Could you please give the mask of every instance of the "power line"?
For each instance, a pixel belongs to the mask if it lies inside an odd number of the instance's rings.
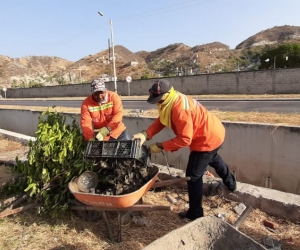
[[[155,15],[169,12],[184,9],[182,8],[187,8],[192,7],[196,5],[202,4],[213,1],[215,0],[207,0],[203,1],[195,0],[190,0],[188,1],[187,1],[176,4],[166,7],[158,9],[155,9],[150,11],[135,15],[131,15],[130,17],[126,17],[117,19],[114,20],[114,23],[119,22],[130,21],[128,20],[138,19],[146,17]]]
[[[104,25],[100,25],[93,27],[93,28],[78,34],[73,36],[59,41],[55,43],[50,46],[48,46],[50,47],[41,51],[47,51],[56,47],[60,46],[60,45],[68,42],[78,38],[82,37],[87,34],[94,32],[94,31],[99,29],[99,28]]]
[[[183,8],[187,8],[192,7],[196,5],[203,4],[208,2],[215,1],[216,0],[207,0],[203,1],[195,0],[189,0],[183,2],[171,5],[170,6],[158,9],[151,10],[137,15],[130,15],[132,16],[116,19],[114,19],[114,23],[119,22],[129,21],[131,20],[138,19],[151,16],[165,13],[183,9]],[[102,25],[98,25],[88,30],[68,38],[59,41],[53,44],[46,49],[42,50],[42,52],[47,51],[74,40],[84,36],[85,35],[94,32],[94,31],[99,29],[103,24]]]

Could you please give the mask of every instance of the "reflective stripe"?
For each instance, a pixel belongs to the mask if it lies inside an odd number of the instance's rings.
[[[193,99],[195,107],[200,107],[201,105],[202,104],[197,101],[198,100]]]
[[[189,102],[186,96],[182,94],[180,95],[182,96],[184,101],[183,102],[183,109],[185,110],[189,110],[190,108]]]
[[[102,105],[96,106],[88,106],[89,113],[90,112],[95,112],[103,110],[110,108],[114,107],[113,106],[113,102],[110,102]]]

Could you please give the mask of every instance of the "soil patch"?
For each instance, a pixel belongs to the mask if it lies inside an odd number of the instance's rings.
[[[11,140],[4,139],[0,137],[0,151],[1,153],[6,152],[12,151],[22,148],[23,146],[22,144],[14,141],[9,141]]]

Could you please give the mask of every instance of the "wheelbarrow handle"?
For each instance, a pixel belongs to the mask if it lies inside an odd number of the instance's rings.
[[[170,185],[181,182],[188,181],[190,180],[190,177],[183,177],[179,178],[175,178],[170,180],[161,181],[157,182],[152,185],[152,188],[162,187],[165,186]]]

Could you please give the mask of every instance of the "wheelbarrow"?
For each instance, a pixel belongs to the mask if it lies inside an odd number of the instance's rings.
[[[79,185],[79,177],[73,179],[68,185],[70,191],[74,196],[76,200],[72,201],[73,205],[69,208],[85,213],[86,212],[92,217],[91,220],[98,218],[97,214],[101,215],[105,223],[108,233],[109,239],[114,241],[111,229],[106,213],[108,211],[114,211],[118,212],[118,228],[117,241],[121,242],[121,227],[122,223],[129,214],[133,212],[151,211],[156,210],[170,210],[170,206],[163,206],[142,204],[142,197],[149,189],[173,184],[175,183],[189,180],[189,177],[178,178],[171,180],[157,182],[159,171],[158,167],[150,164],[148,150],[146,147],[140,147],[139,141],[119,141],[107,142],[93,141],[88,143],[84,155],[84,159],[103,160],[112,159],[116,160],[123,159],[128,159],[137,160],[141,163],[151,167],[151,176],[149,176],[149,181],[137,190],[128,194],[120,195],[106,195],[95,193],[91,193],[81,192]],[[121,215],[124,211],[125,215]]]
[[[112,232],[107,216],[106,211],[114,211],[118,212],[118,225],[117,242],[121,242],[121,228],[122,224],[128,216],[130,214],[133,212],[139,212],[159,210],[169,210],[172,208],[169,206],[151,205],[146,204],[142,204],[142,197],[149,189],[154,188],[161,187],[174,184],[180,182],[189,180],[189,177],[185,177],[169,180],[156,182],[159,172],[158,167],[152,166],[154,170],[154,174],[150,180],[140,188],[137,190],[128,194],[122,195],[106,195],[80,192],[78,185],[78,177],[74,179],[70,182],[68,186],[70,191],[76,199],[76,201],[72,201],[73,204],[70,209],[88,213],[88,216],[91,216],[92,220],[100,217],[96,214],[100,213],[105,223],[108,234],[110,240],[114,241]],[[123,211],[125,213],[122,215]],[[93,213],[89,213],[93,211]]]

